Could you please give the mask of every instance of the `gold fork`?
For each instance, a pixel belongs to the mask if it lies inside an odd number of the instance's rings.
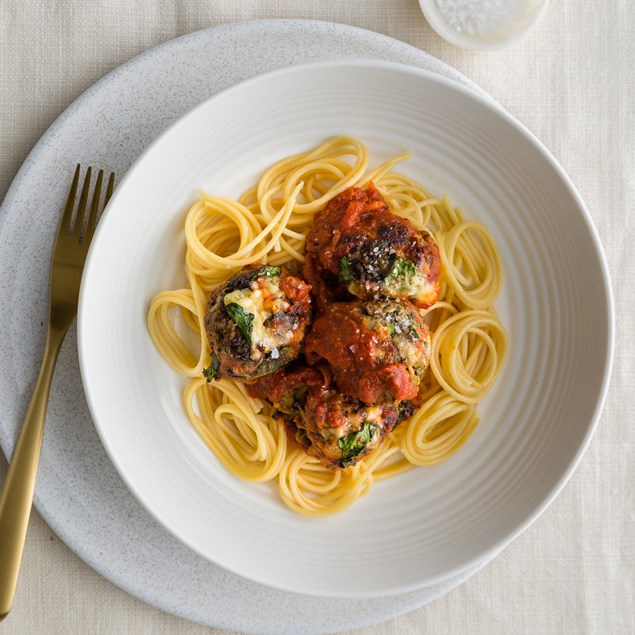
[[[99,170],[87,219],[86,216],[92,169],[88,167],[83,183],[76,215],[73,214],[81,169],[79,164],[76,169],[58,231],[53,254],[50,281],[50,305],[48,330],[43,361],[31,400],[11,459],[7,476],[0,498],[0,622],[6,617],[12,607],[32,504],[50,390],[55,364],[64,338],[77,313],[78,299],[81,277],[88,249],[96,227],[104,175],[103,170]],[[111,173],[108,180],[103,204],[104,208],[113,192],[115,174]]]

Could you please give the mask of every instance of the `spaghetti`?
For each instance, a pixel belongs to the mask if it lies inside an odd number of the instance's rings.
[[[481,224],[465,221],[461,210],[452,207],[447,197],[437,198],[417,182],[393,171],[395,164],[410,155],[401,155],[368,172],[368,149],[356,139],[335,136],[313,150],[283,159],[268,169],[257,184],[235,200],[205,194],[190,208],[185,221],[187,287],[158,293],[149,306],[148,329],[157,350],[174,370],[189,379],[183,393],[184,409],[197,432],[226,468],[244,480],[263,481],[277,479],[281,498],[296,513],[322,515],[340,512],[369,490],[374,482],[391,477],[417,466],[443,462],[465,443],[480,421],[476,406],[489,391],[499,373],[507,351],[507,336],[492,306],[502,286],[502,264],[491,235]],[[419,390],[423,404],[412,416],[397,427],[376,450],[348,469],[330,469],[305,453],[287,435],[283,422],[273,417],[273,408],[262,400],[249,397],[242,383],[223,379],[208,384],[201,374],[211,357],[204,321],[208,295],[243,266],[258,262],[300,271],[304,260],[304,245],[316,212],[349,186],[362,186],[372,181],[394,213],[410,220],[417,229],[433,233],[439,246],[442,268],[440,300],[422,312],[433,334],[430,367]],[[193,337],[182,336],[175,326],[175,312],[179,312]]]

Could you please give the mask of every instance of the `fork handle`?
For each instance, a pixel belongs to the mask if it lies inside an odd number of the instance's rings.
[[[10,461],[8,473],[0,497],[0,622],[6,617],[11,609],[15,593],[32,504],[47,410],[48,400],[55,364],[64,338],[69,326],[61,327],[56,325],[49,328],[41,368],[20,434]]]

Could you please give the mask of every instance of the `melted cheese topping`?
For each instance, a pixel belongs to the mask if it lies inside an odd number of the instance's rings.
[[[404,296],[414,298],[424,298],[430,294],[434,289],[430,281],[417,270],[415,274],[399,275],[389,274],[383,281],[381,285],[382,289],[389,295],[393,297],[399,297]]]
[[[225,306],[236,303],[243,311],[252,315],[251,358],[255,360],[262,358],[263,354],[271,353],[272,358],[276,359],[280,356],[278,349],[289,344],[293,338],[292,330],[288,329],[283,333],[277,332],[265,326],[265,322],[274,315],[288,311],[291,306],[278,286],[279,277],[272,278],[262,278],[257,281],[252,282],[250,288],[239,289],[225,295],[223,302]]]
[[[344,437],[353,432],[365,422],[375,423],[379,428],[383,427],[382,410],[382,406],[367,406],[365,409],[354,414],[349,415],[348,420],[348,425],[344,425],[331,427],[324,427],[319,430],[320,434],[327,442],[336,443],[339,439]]]

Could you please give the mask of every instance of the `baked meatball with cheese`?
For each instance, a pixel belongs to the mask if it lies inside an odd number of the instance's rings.
[[[319,370],[308,366],[301,359],[273,373],[247,383],[247,391],[250,396],[269,401],[276,409],[275,416],[282,418],[289,432],[306,452],[321,461],[325,466],[345,468],[353,465],[378,446],[395,426],[414,412],[414,405],[409,401],[391,402],[370,406],[359,400],[342,394],[332,382],[330,369],[322,364]]]
[[[341,392],[368,404],[399,400],[410,400],[417,396],[421,378],[429,363],[430,349],[430,332],[416,307],[408,301],[382,300],[373,302],[338,302],[327,305],[314,321],[305,341],[305,355],[309,364],[315,364],[324,359],[330,365],[334,381]]]
[[[304,279],[313,286],[313,292],[320,307],[334,300],[344,300],[343,290],[361,299],[374,299],[381,297],[409,300],[418,307],[426,308],[435,303],[440,293],[440,259],[438,246],[429,232],[417,230],[411,222],[391,212],[379,191],[370,183],[366,189],[351,187],[332,199],[316,217],[306,243],[306,259],[303,272]]]
[[[407,401],[397,405],[392,403],[369,406],[354,398],[345,395],[333,388],[310,388],[305,401],[303,417],[295,417],[296,439],[308,454],[318,459],[328,467],[346,468],[356,463],[377,447],[399,422],[412,414],[413,409]]]
[[[207,379],[224,378],[247,380],[273,372],[298,357],[311,316],[310,286],[282,267],[256,264],[245,267],[211,293],[205,317],[205,325],[211,349],[211,365],[204,372]]]

